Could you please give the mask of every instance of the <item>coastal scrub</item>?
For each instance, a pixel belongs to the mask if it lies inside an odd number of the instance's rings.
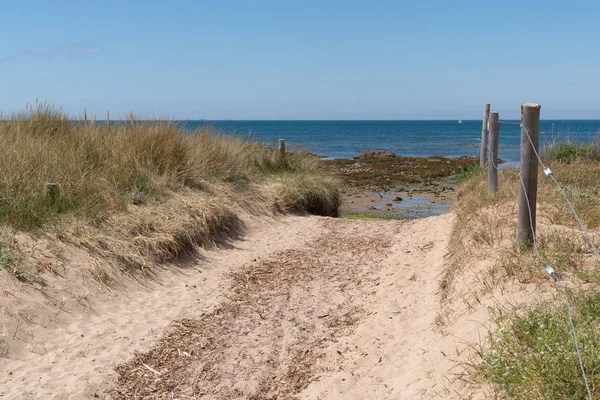
[[[560,289],[548,276],[533,247],[525,247],[516,242],[517,202],[520,185],[518,170],[507,168],[499,173],[499,192],[488,194],[486,174],[474,174],[460,186],[455,206],[456,218],[446,266],[440,282],[440,295],[443,300],[439,318],[445,325],[458,311],[455,300],[460,299],[466,309],[473,310],[479,305],[495,303],[487,309],[492,315],[493,327],[474,348],[474,357],[463,365],[465,373],[458,376],[472,385],[486,385],[497,398],[588,398],[580,370],[564,298]],[[584,362],[594,397],[600,396],[600,378],[598,360],[600,349],[599,333],[600,310],[598,269],[600,263],[592,252],[562,194],[540,168],[538,179],[537,236],[540,255],[550,264],[567,287]],[[563,187],[596,244],[600,236],[600,165],[592,155],[594,143],[575,146],[569,142],[555,144],[545,152],[545,162]],[[499,300],[507,293],[513,293],[506,305]]]
[[[0,225],[12,230],[35,233],[50,232],[60,239],[84,248],[106,259],[113,260],[126,269],[142,269],[150,261],[163,261],[193,250],[195,246],[211,243],[220,234],[231,233],[242,228],[240,213],[261,214],[292,210],[327,215],[336,215],[340,200],[337,180],[322,175],[318,170],[315,157],[289,152],[283,157],[267,146],[203,129],[187,134],[175,122],[130,120],[107,123],[72,121],[59,109],[44,102],[0,122]],[[44,187],[48,183],[54,184],[51,191]]]

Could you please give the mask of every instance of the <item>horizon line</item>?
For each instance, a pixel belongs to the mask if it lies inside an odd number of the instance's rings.
[[[182,122],[186,121],[193,122],[401,122],[405,121],[422,122],[448,122],[459,121],[456,119],[147,119],[141,118],[134,121],[153,122],[151,121],[162,122]],[[540,122],[565,121],[600,121],[600,118],[552,118],[540,119]],[[460,119],[464,122],[482,122],[482,119]],[[109,122],[126,122],[130,119],[110,119]],[[500,121],[520,121],[520,119],[514,118],[507,118]],[[71,122],[86,122],[82,119],[67,119]],[[107,119],[95,119],[95,122],[99,122],[106,123]],[[92,122],[92,119],[88,119],[87,122]]]

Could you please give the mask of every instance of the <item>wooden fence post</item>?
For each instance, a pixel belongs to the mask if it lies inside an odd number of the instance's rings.
[[[486,148],[487,144],[486,144],[488,136],[489,131],[488,130],[488,123],[490,111],[490,104],[484,104],[484,110],[482,126],[482,135],[480,149],[480,166],[484,168],[486,161],[486,155],[487,151]]]
[[[52,201],[55,201],[58,197],[60,193],[60,188],[58,183],[45,183],[44,186],[46,198]]]
[[[521,151],[520,172],[522,182],[520,186],[519,203],[518,228],[518,242],[530,246],[536,229],[537,176],[538,178],[538,160],[536,154],[539,154],[539,137],[540,105],[531,103],[526,103],[521,105]]]
[[[282,157],[285,157],[285,139],[279,139],[278,146],[279,155]]]
[[[109,125],[110,121],[110,112],[111,111],[107,110],[106,119],[107,125]]]
[[[488,166],[488,193],[496,193],[498,190],[498,170],[497,172],[498,155],[499,122],[499,114],[495,112],[490,113],[489,126],[489,142],[488,147],[489,151],[488,158],[489,161]]]
[[[85,107],[84,110],[84,124],[87,124],[87,112]]]

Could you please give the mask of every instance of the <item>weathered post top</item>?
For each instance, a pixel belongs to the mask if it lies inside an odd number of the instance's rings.
[[[278,150],[281,157],[285,156],[285,139],[279,139],[278,144]]]

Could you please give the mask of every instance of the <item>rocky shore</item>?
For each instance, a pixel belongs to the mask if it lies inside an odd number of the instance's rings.
[[[322,168],[327,172],[339,178],[344,184],[342,205],[340,210],[342,217],[366,219],[393,219],[416,218],[442,214],[448,211],[454,199],[455,184],[453,179],[470,165],[479,165],[479,159],[471,157],[447,158],[439,156],[433,156],[425,158],[401,157],[389,152],[377,152],[369,150],[354,159],[344,159],[322,160]]]

